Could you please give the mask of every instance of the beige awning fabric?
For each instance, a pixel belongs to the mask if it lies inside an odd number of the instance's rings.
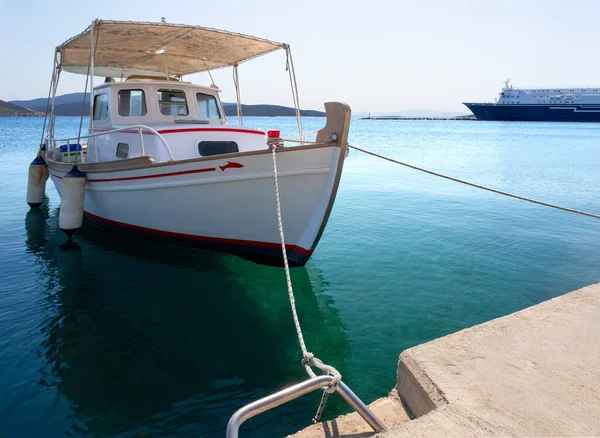
[[[137,74],[165,75],[168,70],[170,76],[180,76],[235,65],[270,52],[287,47],[285,44],[230,32],[197,26],[181,25],[176,24],[96,20],[94,25],[94,37],[97,41],[94,59],[94,76],[121,77]],[[57,47],[60,54],[60,65],[63,70],[74,73],[87,74],[90,55],[90,38],[92,25],[83,32]]]

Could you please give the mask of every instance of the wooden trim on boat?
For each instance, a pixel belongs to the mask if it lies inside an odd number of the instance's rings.
[[[340,149],[340,156],[338,160],[338,165],[336,169],[336,174],[329,201],[321,226],[310,249],[314,251],[323,233],[332,210],[339,186],[341,178],[343,166],[348,150],[348,139],[350,126],[351,110],[348,104],[333,102],[327,102],[325,105],[327,116],[327,124],[317,135],[317,141],[323,141],[323,135],[327,133],[326,129],[329,125],[330,121],[337,125],[331,132],[338,132],[337,144]]]
[[[156,162],[152,157],[148,156],[105,162],[89,163],[79,163],[78,168],[82,171],[89,173],[103,173],[142,169],[145,168],[155,168],[174,165],[211,161],[218,159],[234,159],[249,156],[271,154],[269,149],[255,151],[241,152],[178,160],[163,162]],[[311,144],[289,147],[283,147],[276,150],[277,153],[283,153],[304,150],[330,147],[339,145],[339,141],[337,142]],[[66,172],[73,167],[74,163],[58,162],[47,157],[47,161],[50,168]]]
[[[158,164],[151,156],[145,156],[141,157],[138,157],[107,162],[89,163],[76,163],[79,169],[86,172],[116,172],[121,171],[136,170],[141,168],[152,167]],[[75,163],[63,162],[56,161],[46,155],[46,160],[50,168],[64,170],[65,172],[72,168]]]

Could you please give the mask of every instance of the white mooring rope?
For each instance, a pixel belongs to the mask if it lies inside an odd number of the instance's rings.
[[[341,375],[335,368],[324,363],[307,350],[304,340],[296,309],[293,289],[286,250],[281,209],[276,158],[276,148],[271,145],[272,151],[275,189],[278,225],[287,283],[288,294],[296,330],[303,357],[302,363],[307,373],[311,378],[315,378],[316,375],[311,368],[313,366],[319,369],[325,374],[331,375],[334,379],[331,384],[326,390],[322,403],[319,409],[321,413],[326,399],[326,394],[335,392],[337,384],[341,381]],[[316,417],[317,421],[320,416],[319,412]]]
[[[600,215],[553,204],[514,194],[491,188],[449,176],[406,163],[351,145],[348,145],[349,147],[367,154],[407,167],[426,173],[466,185],[506,196],[544,206],[582,215],[600,219]]]

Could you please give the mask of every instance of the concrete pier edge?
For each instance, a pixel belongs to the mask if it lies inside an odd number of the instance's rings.
[[[412,357],[410,351],[408,350],[402,353],[399,358],[398,364],[396,389],[400,398],[408,410],[410,417],[420,417],[441,406],[448,403],[443,393],[420,367],[418,362]]]
[[[600,283],[560,296],[508,315],[460,331],[405,350],[399,357],[396,387],[389,397],[377,400],[369,405],[373,413],[387,417],[381,419],[391,431],[376,436],[385,438],[415,436],[600,436]],[[366,437],[375,435],[355,412],[327,422],[311,426],[292,436],[298,438],[327,437]]]

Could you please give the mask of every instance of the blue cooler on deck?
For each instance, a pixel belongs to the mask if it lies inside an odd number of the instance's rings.
[[[86,149],[85,151],[81,144],[74,144],[66,145],[67,144],[60,146],[61,160],[63,162],[74,163],[76,160],[76,156],[78,162],[85,162]]]

